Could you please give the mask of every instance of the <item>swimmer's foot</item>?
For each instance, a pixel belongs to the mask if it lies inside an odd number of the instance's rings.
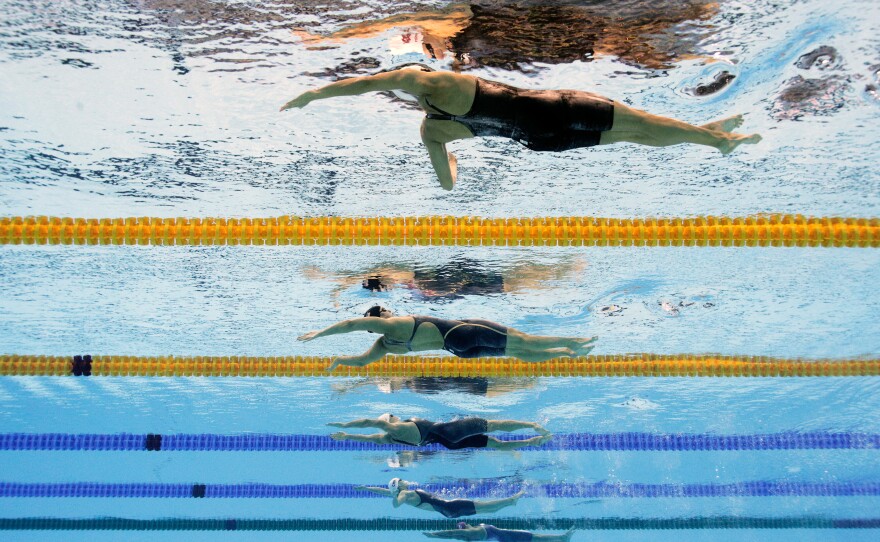
[[[552,434],[552,433],[539,424],[535,423],[533,426],[533,430],[537,432],[539,435],[543,436],[547,436]]]
[[[738,114],[702,125],[701,127],[706,129],[724,132],[731,132],[743,124],[743,114]]]
[[[553,434],[548,434],[543,436],[535,437],[528,440],[533,440],[535,441],[533,445],[538,446],[543,445],[550,442],[553,438]]]
[[[573,350],[579,355],[583,355],[583,349],[589,350],[588,351],[592,349],[594,343],[598,340],[598,336],[594,336],[587,338],[574,338],[569,341],[568,347]]]
[[[570,541],[571,538],[575,531],[575,527],[571,527],[567,532],[562,535],[564,540],[567,542]]]
[[[747,135],[735,134],[728,134],[725,139],[721,140],[717,148],[723,155],[727,155],[737,148],[740,144],[755,144],[761,141],[762,137],[758,134]]]

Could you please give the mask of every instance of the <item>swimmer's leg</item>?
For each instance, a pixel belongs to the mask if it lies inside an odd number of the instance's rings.
[[[538,353],[547,351],[549,349],[569,349],[576,352],[591,345],[597,341],[598,337],[568,337],[546,336],[530,335],[516,330],[508,327],[507,332],[506,354],[520,358],[519,353]]]
[[[531,429],[543,436],[550,435],[550,432],[537,423],[515,420],[487,420],[487,425],[486,432],[505,431],[515,431],[521,429]]]
[[[549,441],[553,437],[548,435],[549,436],[536,436],[528,439],[512,441],[503,441],[490,436],[489,437],[485,447],[501,450],[512,450],[528,446],[539,446]]]
[[[520,497],[524,495],[526,491],[521,491],[510,497],[502,499],[492,500],[474,501],[475,510],[477,514],[484,513],[492,513],[509,506],[515,505]]]
[[[519,352],[513,352],[509,350],[505,353],[509,356],[514,357],[526,362],[541,362],[560,357],[573,357],[577,355],[577,352],[569,348],[563,348],[549,348],[544,350]]]
[[[724,154],[730,153],[742,143],[754,144],[762,140],[759,134],[746,135],[726,132],[720,130],[697,126],[675,119],[652,114],[632,108],[618,102],[614,102],[614,117],[612,130],[600,133],[600,145],[621,142],[631,142],[650,146],[661,147],[689,143],[714,147]]]
[[[735,115],[714,121],[701,125],[701,127],[711,130],[725,132],[731,132],[743,124],[743,115],[739,114]]]

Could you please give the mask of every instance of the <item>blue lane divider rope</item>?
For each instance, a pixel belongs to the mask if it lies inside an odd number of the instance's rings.
[[[430,531],[454,529],[457,520],[437,519],[406,519],[380,518],[360,520],[354,519],[245,519],[223,518],[173,518],[139,519],[110,517],[90,518],[67,518],[21,517],[17,518],[0,518],[0,530],[123,530],[154,531],[360,531]],[[474,523],[485,523],[508,529],[520,529],[532,531],[547,530],[559,531],[574,528],[581,530],[646,530],[741,529],[880,529],[880,518],[832,518],[816,516],[778,517],[710,516],[706,517],[652,518],[574,518],[568,519],[482,518],[473,519]]]
[[[364,442],[336,441],[325,435],[283,434],[254,434],[232,435],[206,434],[128,434],[0,433],[0,450],[21,450],[208,451],[386,451],[410,450],[414,447],[396,444],[382,445]],[[706,451],[812,449],[880,449],[880,434],[845,432],[782,432],[777,433],[742,435],[624,433],[595,434],[591,433],[556,434],[550,443],[537,447],[527,447],[520,450],[643,451]],[[504,440],[521,439],[525,436],[508,434],[498,437]],[[444,450],[439,444],[419,447],[425,450]]]
[[[0,497],[179,498],[358,498],[388,499],[387,497],[370,492],[356,489],[354,484],[299,484],[287,485],[254,483],[248,484],[216,484],[102,483],[83,482],[69,483],[24,483],[0,482]],[[671,498],[809,496],[830,497],[861,497],[880,496],[880,482],[792,482],[761,480],[726,484],[711,483],[701,484],[649,484],[567,483],[529,485],[525,487],[527,497],[568,498]],[[420,484],[419,488],[449,498],[498,498],[512,495],[522,487],[518,484],[493,480],[461,480],[453,482]],[[384,486],[383,482],[363,485]]]

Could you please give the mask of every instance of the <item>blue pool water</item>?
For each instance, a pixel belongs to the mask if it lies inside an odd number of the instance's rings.
[[[265,216],[282,215],[399,216],[422,215],[651,217],[774,213],[866,217],[879,216],[880,4],[873,1],[571,2],[562,4],[474,2],[468,15],[444,2],[133,0],[2,1],[0,11],[0,216]],[[600,336],[594,353],[719,354],[815,358],[876,357],[880,349],[880,255],[871,249],[363,247],[108,247],[4,246],[0,248],[0,354],[324,356],[362,352],[373,340],[365,335],[337,336],[302,344],[295,337],[383,304],[402,314],[488,318],[534,334]],[[0,377],[0,433],[329,435],[327,422],[392,413],[441,420],[473,415],[538,421],[555,433],[679,435],[880,434],[880,383],[877,378],[743,379],[649,378],[417,379],[80,378]],[[448,497],[474,496],[478,485],[500,498],[526,487],[527,497],[495,516],[535,519],[803,518],[828,521],[878,517],[880,470],[876,449],[860,447],[761,450],[653,451],[646,450],[400,451],[0,451],[0,492],[8,484],[205,484],[211,491],[224,485],[383,484],[396,475],[441,490]],[[743,131],[762,133],[764,140],[726,157],[705,148],[611,146],[546,155],[494,138],[454,143],[461,175],[453,193],[438,187],[417,134],[421,113],[382,94],[326,101],[280,115],[279,105],[306,89],[340,77],[371,73],[406,61],[419,61],[525,87],[590,89],[643,109],[697,123],[745,112]],[[97,518],[438,519],[439,515],[373,498],[65,498],[0,496],[0,517]],[[3,540],[153,540],[333,540],[426,539],[413,532],[223,532],[4,531]],[[878,530],[806,529],[582,530],[572,540],[874,540]],[[417,23],[375,23],[417,12],[447,49],[438,61],[426,59]],[[684,492],[703,486],[728,492],[716,497],[620,496],[640,484]],[[606,483],[615,494],[555,498],[547,488],[574,487],[597,493]],[[377,276],[389,289],[370,292],[361,283]],[[787,495],[765,496],[767,487],[790,488]]]

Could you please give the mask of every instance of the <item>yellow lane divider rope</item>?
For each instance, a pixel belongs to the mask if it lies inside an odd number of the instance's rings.
[[[880,359],[860,358],[809,360],[746,356],[625,354],[561,358],[539,363],[528,363],[509,358],[490,358],[464,359],[452,357],[390,356],[364,367],[338,367],[332,374],[326,370],[333,358],[300,356],[278,357],[197,356],[193,357],[159,356],[155,357],[121,356],[56,356],[0,355],[0,376],[29,375],[52,376],[127,376],[166,377],[193,376],[224,377],[303,377],[326,376],[417,377],[530,377],[547,376],[580,377],[828,377],[880,376]]]
[[[385,218],[317,217],[284,216],[265,218],[162,218],[140,217],[115,218],[0,217],[0,244],[205,245],[437,245],[688,246],[771,246],[880,247],[880,218],[805,217],[798,215],[761,215],[749,217],[724,217],[621,219],[586,217],[490,218],[437,216]]]

